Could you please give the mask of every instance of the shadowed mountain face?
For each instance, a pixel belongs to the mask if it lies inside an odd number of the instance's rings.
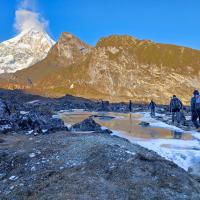
[[[200,51],[195,50],[188,48],[173,45],[161,44],[146,40],[139,40],[126,35],[121,36],[115,35],[100,39],[95,48],[93,48],[87,45],[69,33],[63,33],[60,39],[51,50],[46,58],[42,61],[28,68],[9,75],[9,77],[2,77],[0,80],[0,86],[6,88],[22,88],[34,93],[42,94],[48,96],[60,96],[66,93],[90,98],[101,98],[113,101],[125,101],[132,99],[133,101],[146,102],[152,99],[160,103],[168,103],[171,95],[175,94],[183,100],[183,102],[188,103],[193,90],[200,87]]]

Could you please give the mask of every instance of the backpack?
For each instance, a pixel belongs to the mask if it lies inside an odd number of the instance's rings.
[[[174,98],[172,101],[172,109],[181,109],[181,103],[179,99],[178,98]]]
[[[195,108],[196,110],[200,110],[200,95],[197,95],[195,98]]]
[[[153,102],[150,103],[150,108],[153,109],[155,108],[155,103]]]

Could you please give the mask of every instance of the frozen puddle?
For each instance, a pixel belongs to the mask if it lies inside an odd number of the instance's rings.
[[[179,128],[167,124],[151,118],[148,113],[135,113],[130,116],[130,114],[114,113],[103,113],[85,112],[81,110],[77,110],[73,111],[63,111],[57,114],[69,125],[79,122],[92,115],[97,115],[102,117],[94,117],[95,121],[103,126],[108,128],[112,130],[114,134],[127,139],[144,147],[154,151],[167,159],[172,161],[184,169],[189,170],[196,174],[200,174],[200,133],[194,132],[185,132]],[[138,124],[142,121],[149,122],[151,126],[147,127],[142,127]],[[109,118],[106,116],[112,116],[116,118]]]

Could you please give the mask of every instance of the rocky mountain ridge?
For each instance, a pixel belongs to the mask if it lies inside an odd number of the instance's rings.
[[[11,75],[10,78],[0,78],[0,86],[9,89],[17,88],[24,89],[30,92],[41,94],[47,96],[61,96],[66,94],[70,94],[95,99],[106,99],[112,101],[127,101],[131,99],[136,102],[147,102],[152,99],[159,103],[168,103],[172,95],[175,94],[182,99],[184,103],[188,103],[193,90],[200,87],[199,77],[200,73],[200,51],[184,47],[173,45],[156,43],[149,40],[139,40],[127,35],[113,35],[100,39],[97,43],[95,47],[91,47],[69,33],[64,33],[56,44],[51,50],[46,58],[40,62],[26,69],[17,72]]]

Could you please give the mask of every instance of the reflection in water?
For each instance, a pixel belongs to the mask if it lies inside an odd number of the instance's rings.
[[[61,117],[67,124],[74,124],[79,122],[87,118],[92,115],[94,120],[101,125],[110,129],[111,130],[120,132],[119,135],[125,138],[130,139],[140,145],[157,152],[157,153],[166,158],[173,161],[181,167],[187,170],[189,166],[200,175],[199,163],[200,163],[199,149],[200,151],[199,143],[197,139],[193,139],[192,135],[188,133],[176,131],[172,131],[168,129],[164,128],[158,128],[149,126],[147,127],[143,127],[139,125],[141,116],[140,114],[132,114],[110,113],[98,113],[82,112],[78,113],[76,112],[74,113],[63,113]],[[108,117],[112,116],[116,118]]]
[[[191,134],[176,132],[172,131],[168,129],[152,127],[143,127],[139,126],[140,121],[139,119],[141,115],[135,114],[131,114],[111,113],[95,113],[96,117],[94,117],[94,120],[101,125],[108,128],[112,130],[123,132],[123,134],[129,137],[133,137],[143,139],[166,139],[174,139],[191,140],[192,138]],[[85,112],[83,113],[73,113],[63,114],[62,119],[68,124],[74,124],[79,122],[94,114],[94,113]],[[112,116],[116,118],[109,118],[109,116]]]
[[[171,131],[172,135],[174,139],[181,139],[183,134],[183,132],[177,131]]]

